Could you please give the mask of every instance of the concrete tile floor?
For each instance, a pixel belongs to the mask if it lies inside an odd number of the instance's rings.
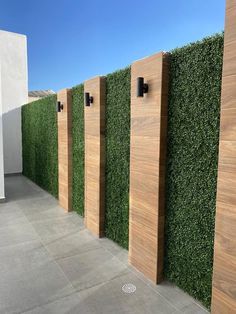
[[[110,314],[173,313],[191,313],[195,314],[208,313],[203,307],[179,289],[167,282],[157,286],[153,284],[140,273],[127,264],[127,252],[108,239],[97,239],[89,231],[84,228],[83,221],[76,213],[65,214],[63,209],[59,207],[55,199],[23,176],[6,177],[6,190],[7,202],[0,205],[0,313],[48,313]],[[133,294],[125,294],[122,290],[122,286],[127,283],[133,283],[137,289]]]

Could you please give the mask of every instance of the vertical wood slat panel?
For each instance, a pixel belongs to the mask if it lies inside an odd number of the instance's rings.
[[[85,107],[84,113],[85,123],[85,225],[89,230],[99,237],[104,236],[104,224],[105,206],[104,202],[105,186],[105,139],[104,135],[105,125],[105,107],[106,83],[104,77],[96,77],[85,82],[84,87],[84,91],[89,93],[93,98],[93,102],[90,107]]]
[[[164,197],[165,175],[166,138],[167,128],[168,84],[168,54],[160,53],[138,61],[132,64],[131,71],[131,134],[130,157],[130,209],[129,232],[129,262],[151,280],[158,284],[162,280],[163,276],[164,242]],[[145,82],[148,84],[149,92],[142,98],[136,97],[137,77],[144,77]]]
[[[58,122],[58,176],[59,198],[59,204],[67,211],[71,211],[72,207],[72,106],[71,89],[63,89],[57,93],[57,101],[60,101],[63,106],[63,110],[57,114]]]
[[[214,254],[213,275],[212,304],[212,313],[217,314],[236,313],[236,126],[236,33],[236,0],[227,0],[226,5],[226,15],[224,45],[223,72],[222,85],[221,108],[220,134],[218,175],[217,192],[216,217],[215,234]]]

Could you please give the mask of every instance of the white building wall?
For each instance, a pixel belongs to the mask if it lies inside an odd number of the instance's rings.
[[[24,104],[28,102],[28,88],[27,53],[27,40],[25,35],[8,32],[0,30],[0,58],[1,70],[0,74],[1,78],[1,100],[2,122],[3,130],[0,129],[0,145],[3,140],[4,170],[4,174],[17,173],[22,172],[22,153],[21,130],[21,111],[20,107]],[[2,148],[0,147],[0,155],[1,153]],[[2,175],[0,172],[0,178]]]
[[[2,132],[3,134],[2,127],[2,101],[1,84],[1,74],[0,77],[0,201],[5,198],[4,178],[4,166],[3,149],[3,139]],[[1,72],[1,62],[0,64],[0,74]]]

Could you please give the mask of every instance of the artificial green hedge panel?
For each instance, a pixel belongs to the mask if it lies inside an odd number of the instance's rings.
[[[106,100],[106,127],[105,131],[106,151],[106,187],[105,200],[106,204],[105,217],[105,232],[107,237],[113,240],[123,247],[128,249],[129,199],[129,167],[130,145],[130,68],[127,68],[108,75],[106,81],[106,87],[107,91]]]
[[[23,174],[44,189],[56,197],[58,197],[58,146],[56,100],[56,96],[53,95],[23,106],[22,109],[22,144],[23,166]]]
[[[84,88],[83,84],[80,85],[72,88],[72,135],[73,141],[72,139],[73,162],[73,169],[72,176],[73,174],[72,187],[72,204],[73,210],[75,210],[79,215],[84,216],[84,95]]]
[[[210,306],[211,296],[213,252],[216,193],[219,131],[220,101],[222,66],[223,44],[223,35],[217,35],[172,51],[170,66],[170,80],[168,130],[167,187],[166,201],[167,206],[166,210],[165,245],[165,276],[208,307]]]

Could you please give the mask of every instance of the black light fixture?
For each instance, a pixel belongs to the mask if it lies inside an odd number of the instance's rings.
[[[137,97],[143,97],[144,95],[144,93],[148,93],[148,84],[146,83],[144,83],[144,78],[142,77],[138,77],[137,80]]]
[[[59,101],[58,100],[56,108],[57,112],[61,112],[63,109],[63,104]]]
[[[90,106],[91,103],[93,103],[93,97],[91,96],[90,95],[87,91],[84,96],[85,107],[86,106]]]

